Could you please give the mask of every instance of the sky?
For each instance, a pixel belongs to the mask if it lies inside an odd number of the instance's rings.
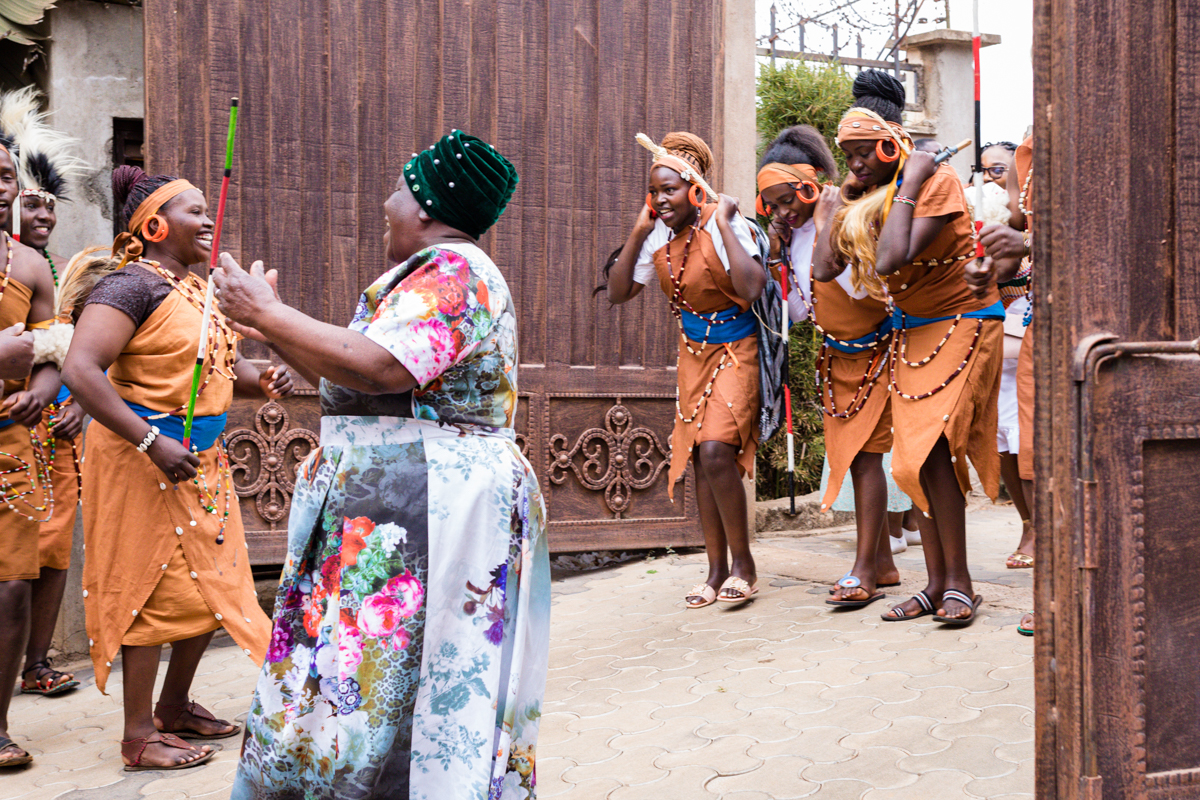
[[[979,0],[980,31],[1001,35],[1001,44],[984,48],[981,57],[981,113],[984,141],[1010,140],[1019,143],[1033,118],[1032,30],[1033,0]],[[821,21],[838,23],[842,55],[855,55],[854,35],[848,28],[863,32],[865,58],[876,58],[891,35],[893,0],[756,0],[756,27],[761,38],[770,32],[770,8],[773,1],[777,6],[777,24],[781,28],[801,14],[810,17],[825,14]],[[916,0],[922,3],[918,16],[927,22],[913,25],[912,32],[944,27],[946,22],[934,22],[944,15],[945,0]],[[949,0],[951,28],[970,32],[972,28],[972,0]],[[829,52],[832,48],[832,35],[818,24],[808,24],[805,30],[805,48],[812,51]],[[784,49],[796,49],[798,42],[794,31],[784,33],[778,46]],[[901,0],[901,7],[907,6],[913,0]]]

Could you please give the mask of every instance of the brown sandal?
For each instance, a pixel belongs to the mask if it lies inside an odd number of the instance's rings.
[[[192,740],[213,740],[229,738],[241,732],[241,725],[218,719],[205,709],[192,700],[185,704],[166,704],[161,702],[156,705],[154,717],[163,723],[160,731],[170,734],[174,734],[183,739]],[[223,733],[205,734],[193,728],[177,728],[178,719],[185,713],[202,719],[234,726],[233,730]],[[176,710],[169,723],[165,717],[159,713],[160,709]]]
[[[6,737],[0,737],[0,753],[10,748],[15,748],[23,753],[23,756],[16,756],[12,758],[0,760],[0,768],[8,768],[21,766],[29,764],[33,761],[33,756],[31,755],[10,738]]]
[[[124,767],[124,771],[149,771],[185,769],[201,765],[212,759],[217,753],[217,749],[211,749],[206,753],[188,744],[178,737],[168,733],[160,732],[147,737],[141,737],[121,742],[122,756],[126,756],[125,747],[129,745],[141,744],[136,753]],[[203,753],[199,758],[179,764],[166,766],[142,765],[141,760],[144,751],[149,745],[155,743],[160,743],[166,746],[184,750]]]

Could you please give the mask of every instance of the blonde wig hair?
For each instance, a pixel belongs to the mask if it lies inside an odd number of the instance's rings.
[[[855,107],[846,112],[839,126],[838,143],[849,140],[892,139],[897,146],[899,154],[891,181],[872,190],[855,199],[848,199],[835,215],[831,235],[831,242],[839,260],[849,265],[852,285],[856,291],[866,290],[871,297],[883,301],[886,297],[886,290],[882,279],[875,270],[878,239],[888,216],[904,166],[913,146],[912,139],[902,126],[888,122],[870,109]],[[869,138],[856,120],[867,120],[873,133]]]

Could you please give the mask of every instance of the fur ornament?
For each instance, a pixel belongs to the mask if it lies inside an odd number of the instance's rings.
[[[73,336],[74,325],[55,322],[45,329],[33,329],[34,364],[53,362],[61,371]]]

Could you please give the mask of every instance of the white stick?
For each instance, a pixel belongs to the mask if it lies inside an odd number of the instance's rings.
[[[206,348],[210,324],[212,304],[214,297],[214,283],[210,272],[208,279],[203,314],[201,333],[197,353],[197,362],[202,363],[206,356]]]

